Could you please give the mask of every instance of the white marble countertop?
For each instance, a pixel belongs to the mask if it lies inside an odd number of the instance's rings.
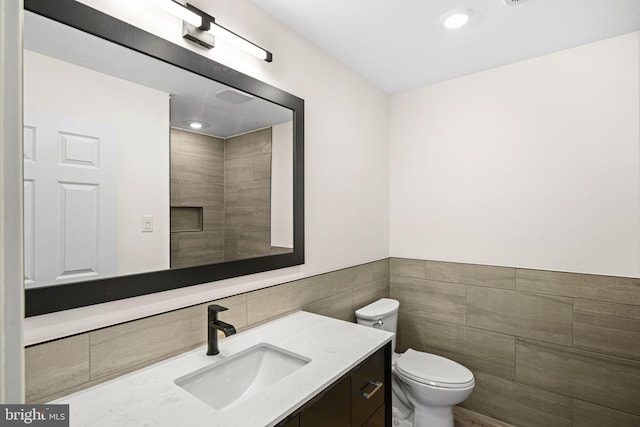
[[[71,427],[88,426],[123,427],[157,426],[186,427],[195,426],[256,427],[273,426],[392,339],[392,333],[305,312],[297,312],[224,339],[220,341],[220,355],[206,356],[206,348],[202,347],[101,384],[56,400],[50,403],[70,404]],[[310,362],[274,384],[269,389],[225,410],[217,411],[174,383],[175,379],[226,358],[259,343],[268,343],[309,358]]]

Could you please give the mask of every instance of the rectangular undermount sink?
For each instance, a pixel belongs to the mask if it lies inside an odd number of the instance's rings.
[[[176,384],[217,410],[226,409],[246,400],[267,389],[281,379],[287,376],[311,361],[311,359],[266,343],[262,343],[230,356],[226,359],[188,374],[175,380]]]

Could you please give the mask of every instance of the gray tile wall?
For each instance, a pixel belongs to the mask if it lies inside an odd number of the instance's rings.
[[[640,427],[640,279],[624,278],[394,258],[390,262],[391,297],[400,300],[398,350],[403,351],[409,347],[441,355],[460,362],[472,370],[476,377],[476,389],[462,407],[517,426]]]
[[[191,349],[204,345],[206,340],[206,307],[209,303],[198,305],[33,346],[26,348],[26,387],[27,401],[31,403],[42,403],[138,369]],[[389,296],[389,260],[385,259],[219,300],[214,301],[230,309],[220,314],[222,320],[232,324],[240,331],[300,309],[353,322],[355,310],[380,298]]]
[[[171,268],[178,268],[290,252],[290,248],[271,247],[271,163],[272,129],[268,128],[225,139],[217,138],[173,128],[171,128]],[[199,221],[202,227],[198,230],[186,230]],[[201,218],[197,218],[194,212],[193,207],[201,208]]]
[[[171,208],[190,207],[202,208],[201,231],[175,231],[181,228],[185,219],[180,209],[171,209],[171,268],[177,268],[221,262],[223,258],[223,218],[224,208],[223,204],[224,186],[224,140],[217,138],[172,128],[171,133]]]
[[[230,308],[221,318],[242,330],[300,309],[352,321],[355,309],[383,297],[396,297],[401,304],[398,332],[398,351],[409,347],[442,355],[462,363],[475,373],[477,389],[462,406],[466,409],[518,426],[630,427],[640,426],[640,356],[638,345],[640,330],[640,279],[631,279],[393,258],[357,266],[215,301]],[[26,348],[26,388],[28,402],[44,402],[107,380],[204,344],[206,335],[205,322],[207,303]],[[443,304],[435,309],[434,299]]]
[[[224,261],[255,257],[290,251],[271,247],[271,168],[272,128],[266,128],[257,131],[225,139],[224,208]]]

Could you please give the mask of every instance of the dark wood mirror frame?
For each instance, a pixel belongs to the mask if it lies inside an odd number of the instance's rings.
[[[303,264],[304,260],[304,100],[207,58],[73,0],[24,0],[24,9],[125,47],[288,108],[293,112],[294,141],[293,178],[293,209],[294,245],[293,252],[187,268],[157,271],[54,286],[29,289],[25,290],[25,316],[29,317],[164,291],[256,273]]]

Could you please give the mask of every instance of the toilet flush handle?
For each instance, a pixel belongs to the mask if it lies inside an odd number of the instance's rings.
[[[381,320],[383,319],[379,319],[371,326],[378,328],[379,328],[385,323]]]

